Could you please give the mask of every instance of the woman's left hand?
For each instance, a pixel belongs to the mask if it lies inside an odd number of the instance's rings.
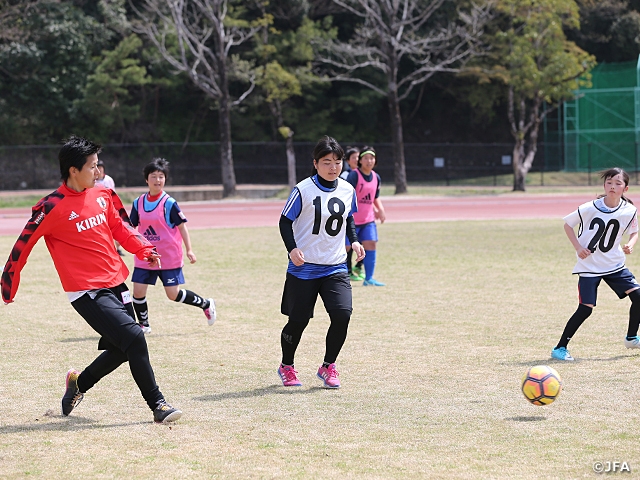
[[[351,247],[356,254],[357,255],[356,262],[358,262],[364,259],[365,255],[366,255],[364,247],[358,242],[354,242]]]

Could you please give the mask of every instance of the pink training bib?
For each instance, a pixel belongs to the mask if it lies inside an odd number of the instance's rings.
[[[161,256],[161,269],[165,270],[179,268],[183,267],[183,260],[182,237],[177,227],[170,227],[167,223],[165,209],[166,203],[170,196],[163,192],[163,196],[152,211],[145,211],[144,204],[145,195],[141,195],[137,200],[139,222],[138,227],[138,231],[151,243],[155,246]],[[147,262],[140,260],[135,256],[134,263],[135,267],[150,270],[158,270],[158,267],[150,267]]]
[[[356,187],[356,196],[358,205],[358,209],[353,216],[356,225],[363,225],[375,221],[375,217],[373,204],[378,186],[377,183],[377,175],[372,170],[372,181],[368,182],[365,179],[359,169],[356,169],[358,180]]]

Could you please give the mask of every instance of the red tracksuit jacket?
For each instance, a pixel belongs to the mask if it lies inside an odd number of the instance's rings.
[[[3,302],[12,303],[19,285],[20,274],[32,249],[40,237],[44,238],[65,292],[71,292],[118,286],[127,279],[129,271],[114,247],[114,238],[128,251],[145,260],[154,250],[153,245],[128,225],[128,217],[120,199],[112,190],[97,186],[78,193],[64,185],[39,201],[32,209],[32,217],[23,230],[12,250],[3,272],[0,284]]]

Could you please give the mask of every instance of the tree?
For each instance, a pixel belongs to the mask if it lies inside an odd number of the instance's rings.
[[[628,0],[576,0],[580,14],[580,29],[567,32],[567,36],[583,49],[596,56],[598,62],[614,62],[633,61],[637,60],[640,49],[640,13],[630,8]]]
[[[96,131],[91,133],[91,137],[102,141],[106,140],[112,131],[118,130],[121,142],[123,141],[130,122],[136,121],[140,114],[140,105],[131,100],[132,94],[132,89],[141,87],[151,82],[145,67],[140,65],[140,61],[132,55],[142,47],[142,41],[133,33],[121,41],[113,51],[103,51],[101,60],[93,74],[88,76],[84,96],[81,100],[77,102],[79,110],[85,113],[87,118],[94,118],[93,122],[89,124],[89,128],[94,127]]]
[[[307,7],[305,0],[290,0],[277,2],[259,2],[263,17],[271,16],[285,28],[277,28],[273,25],[263,25],[260,34],[255,36],[257,45],[255,54],[259,65],[256,69],[256,82],[261,94],[261,99],[268,107],[275,121],[278,133],[285,141],[289,187],[293,188],[296,184],[296,159],[293,141],[294,131],[289,123],[285,121],[285,109],[291,108],[291,98],[302,95],[303,88],[315,85],[321,80],[312,74],[312,64],[314,53],[310,41],[323,36],[323,30],[305,15]]]
[[[386,97],[391,127],[391,134],[393,146],[395,193],[405,193],[407,189],[404,152],[403,127],[400,103],[410,95],[415,86],[421,85],[438,72],[457,72],[472,58],[482,53],[479,48],[482,29],[491,16],[488,6],[471,5],[466,11],[453,9],[453,4],[444,0],[406,0],[402,1],[382,0],[332,0],[361,21],[348,41],[340,41],[336,39],[319,44],[318,60],[322,67],[321,72],[328,75],[333,81],[345,81],[358,83]]]
[[[2,33],[11,37],[0,38],[0,143],[39,143],[59,140],[74,130],[74,102],[82,97],[87,76],[93,71],[94,65],[92,59],[108,42],[110,35],[105,27],[68,2],[23,2],[24,12],[16,22],[16,29]]]
[[[265,93],[265,101],[276,121],[277,128],[279,133],[284,139],[287,159],[288,184],[292,189],[296,184],[296,160],[293,142],[294,132],[290,126],[285,125],[283,113],[283,104],[290,98],[295,95],[301,95],[301,88],[299,80],[285,69],[276,61],[272,61],[257,69],[257,83]]]
[[[31,15],[42,3],[59,3],[59,0],[16,0],[12,1],[8,0],[0,0],[0,40],[5,40],[18,41],[24,38],[28,33],[27,23],[23,21],[24,17]]]
[[[513,191],[524,191],[526,178],[535,158],[540,124],[548,113],[557,107],[563,101],[574,97],[576,89],[582,85],[588,85],[590,80],[589,72],[595,65],[595,57],[582,50],[566,38],[563,28],[579,28],[579,18],[577,4],[572,0],[501,0],[498,6],[503,27],[498,29],[494,37],[495,59],[497,63],[495,70],[507,87],[509,123],[514,142],[512,161],[514,176]],[[548,109],[542,105],[546,102]]]
[[[235,195],[236,181],[232,153],[230,111],[232,107],[241,103],[251,92],[255,86],[254,77],[250,69],[232,54],[232,49],[248,41],[259,30],[265,19],[257,18],[252,21],[246,19],[246,12],[240,0],[177,0],[166,2],[159,0],[144,0],[145,9],[139,9],[132,5],[140,19],[135,25],[135,30],[146,35],[157,48],[165,60],[178,71],[187,74],[191,81],[209,97],[217,101],[220,135],[223,196]],[[250,81],[250,86],[233,101],[229,84],[234,77]]]

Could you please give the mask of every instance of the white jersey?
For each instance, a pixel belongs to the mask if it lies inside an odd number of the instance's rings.
[[[115,184],[113,178],[106,174],[102,180],[96,180],[96,185],[102,185],[106,188],[109,188],[115,191]]]
[[[635,206],[622,198],[618,206],[612,209],[606,206],[603,197],[581,205],[577,210],[563,218],[565,223],[573,228],[579,225],[577,237],[581,246],[590,250],[592,254],[585,259],[578,259],[572,273],[584,276],[599,276],[614,273],[625,268],[625,255],[620,245],[624,232],[631,234],[638,232],[637,215],[637,210]]]
[[[315,184],[311,176],[296,185],[300,195],[302,207],[299,215],[293,222],[294,237],[298,248],[302,249],[305,259],[305,263],[324,265],[337,265],[346,262],[346,251],[344,246],[346,231],[346,219],[351,213],[355,192],[352,185],[339,177],[336,188],[330,191],[324,191]]]

